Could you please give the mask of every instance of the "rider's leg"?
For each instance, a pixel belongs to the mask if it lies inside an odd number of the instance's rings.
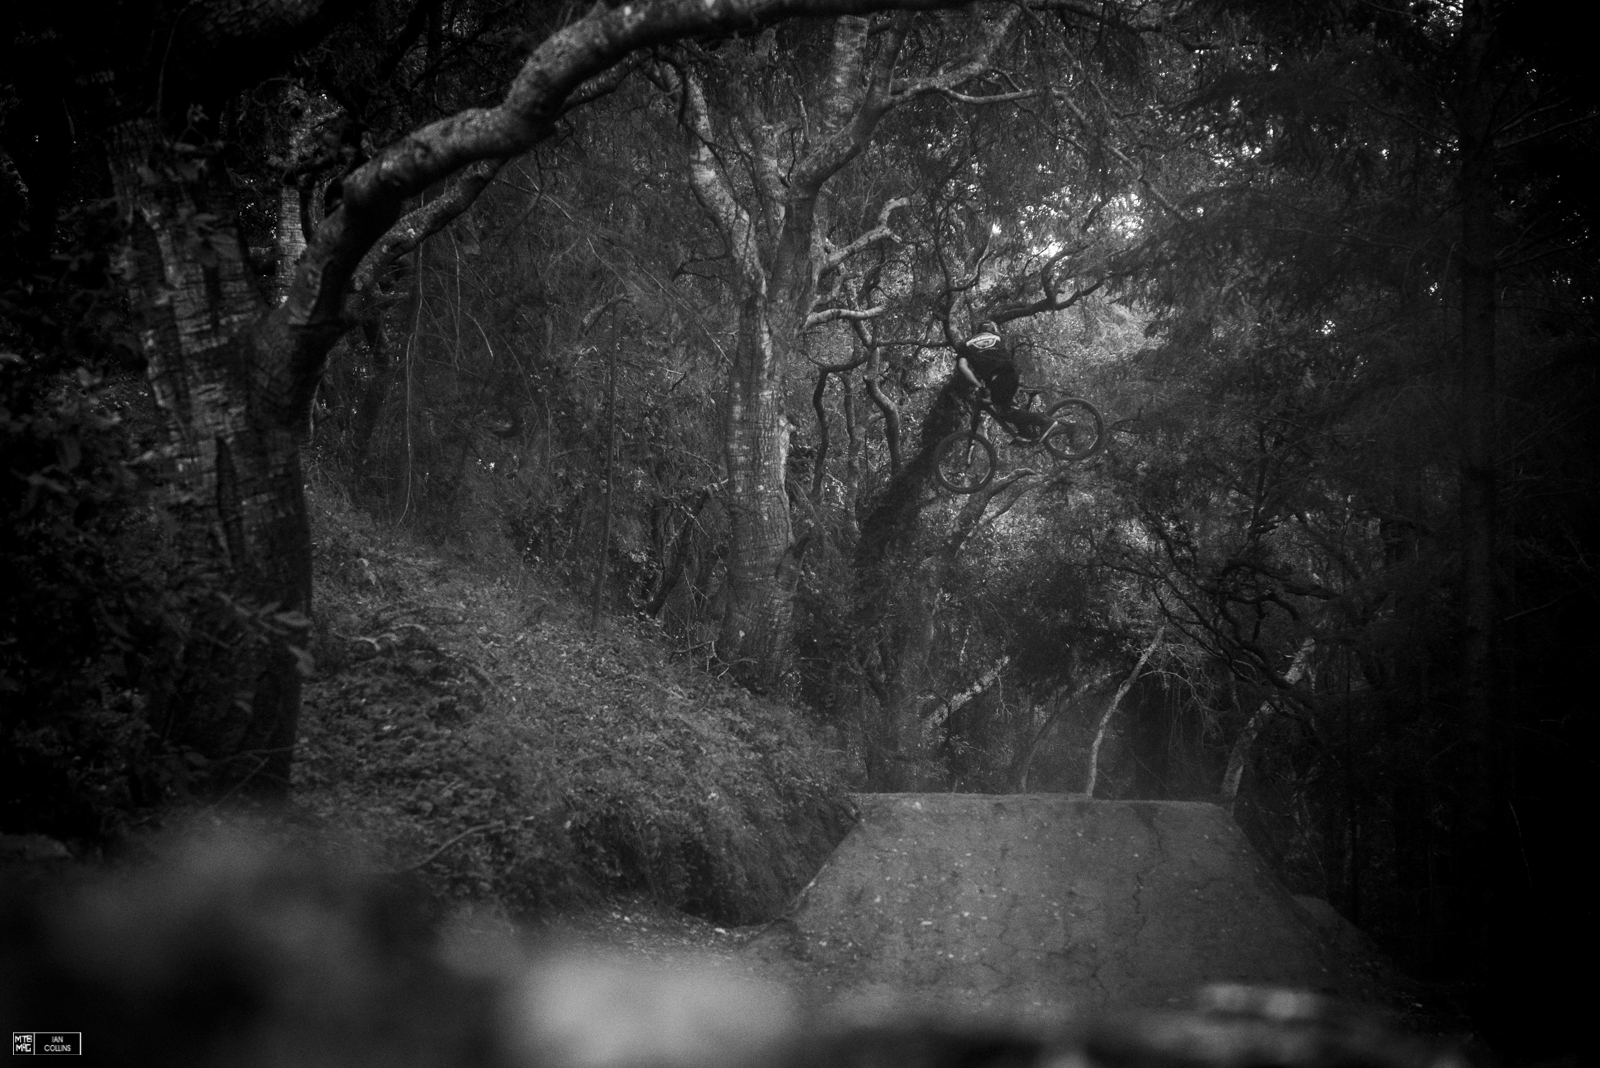
[[[992,401],[998,409],[1005,411],[1013,409],[1015,395],[1020,385],[1020,379],[1015,369],[1011,367],[1004,367],[996,372],[988,382]]]
[[[1042,413],[1012,408],[1000,412],[1004,419],[1014,430],[1019,440],[1036,441],[1043,437],[1051,424],[1051,420]]]

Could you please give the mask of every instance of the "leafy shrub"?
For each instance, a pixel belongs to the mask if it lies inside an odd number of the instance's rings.
[[[0,783],[0,820],[6,827],[80,836],[105,831],[108,812],[128,806],[129,762],[151,744],[138,713],[137,686],[164,627],[160,611],[148,611],[161,597],[155,578],[125,556],[117,539],[139,504],[140,488],[114,421],[96,409],[96,380],[86,371],[75,378],[42,375],[39,363],[10,351],[0,356],[0,452],[7,460],[0,474],[0,553],[8,567],[0,604]]]

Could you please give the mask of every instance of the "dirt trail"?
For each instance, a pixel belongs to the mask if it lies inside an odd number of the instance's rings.
[[[1268,984],[1320,991],[1355,1001],[1393,1005],[1400,996],[1380,963],[1352,952],[1337,917],[1313,916],[1275,881],[1224,809],[1201,803],[1093,801],[1069,796],[903,794],[859,796],[861,819],[787,917],[771,925],[745,946],[759,972],[783,977],[822,1002],[853,1014],[910,1008],[1025,1020],[1060,1020],[1064,1015],[1113,1007],[1162,1007],[1187,1003],[1198,986],[1218,982]]]

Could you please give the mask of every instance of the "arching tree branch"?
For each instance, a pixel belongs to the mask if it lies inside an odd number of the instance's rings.
[[[305,381],[319,377],[328,352],[346,326],[345,303],[352,279],[370,251],[399,218],[404,201],[476,162],[517,156],[547,136],[576,93],[637,50],[694,36],[757,29],[791,17],[860,14],[888,8],[925,9],[954,6],[949,0],[658,0],[607,7],[599,4],[540,43],[528,56],[498,106],[465,110],[422,127],[389,146],[345,179],[341,204],[320,225],[308,246],[284,302],[258,323],[254,348],[272,365],[256,369],[263,388],[303,394]],[[310,26],[341,5],[316,5]],[[281,0],[282,4],[295,9],[309,6]],[[297,25],[293,33],[311,32]]]

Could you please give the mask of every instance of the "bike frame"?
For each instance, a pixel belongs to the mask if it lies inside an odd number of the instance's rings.
[[[971,410],[971,421],[970,428],[973,433],[988,439],[982,425],[984,415],[1014,435],[1020,432],[1001,416],[991,400],[981,398],[976,391],[972,391],[965,401]],[[1019,387],[1019,392],[1027,396],[1028,400],[1027,405],[1020,410],[1033,411],[1040,397],[1049,391],[1042,389],[1027,389]],[[1040,442],[1030,442],[1029,445],[1042,444],[1042,438]]]

